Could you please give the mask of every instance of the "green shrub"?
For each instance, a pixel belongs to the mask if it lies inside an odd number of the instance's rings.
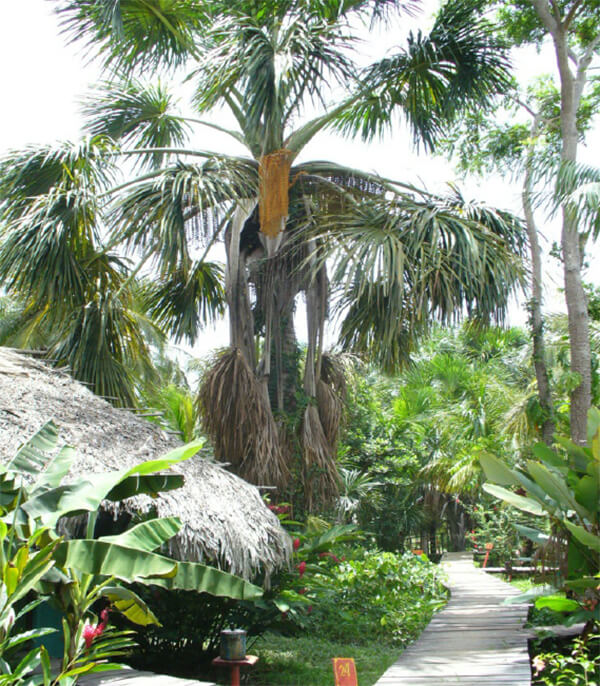
[[[466,540],[472,544],[473,549],[483,554],[486,552],[485,544],[493,544],[488,561],[488,566],[494,567],[498,566],[503,567],[514,559],[520,544],[520,539],[516,530],[514,524],[525,522],[525,518],[511,509],[496,503],[487,507],[484,498],[480,503],[467,510],[473,523],[473,528]]]
[[[377,637],[387,642],[405,645],[415,639],[430,619],[434,611],[444,605],[447,594],[441,583],[441,570],[424,556],[418,557],[408,553],[402,555],[378,551],[361,551],[353,559],[341,561],[330,577],[320,578],[318,573],[312,583],[316,586],[321,583],[328,588],[317,595],[317,600],[309,617],[309,627],[330,639],[356,641]]]
[[[533,658],[534,677],[532,682],[536,686],[598,686],[600,682],[600,635],[591,635],[586,642],[580,639],[576,639],[561,652],[548,652],[539,654]]]

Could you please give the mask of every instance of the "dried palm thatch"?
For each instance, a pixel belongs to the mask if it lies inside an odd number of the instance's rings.
[[[72,477],[132,466],[142,461],[158,457],[179,444],[179,440],[127,410],[115,408],[64,373],[60,373],[31,358],[0,347],[0,460],[9,460],[20,445],[51,419],[58,425],[62,441],[77,448],[78,457],[72,470]],[[179,516],[183,522],[182,530],[169,542],[170,554],[179,559],[215,562],[222,568],[249,579],[261,571],[268,577],[272,571],[286,564],[291,554],[290,540],[277,518],[265,505],[257,489],[215,463],[199,458],[193,458],[175,467],[174,471],[184,474],[185,483],[182,488],[161,494],[155,499],[144,495],[129,499],[120,504],[118,510],[145,512],[153,510],[160,516]]]
[[[199,391],[199,403],[203,421],[203,428],[212,439],[217,459],[227,459],[239,475],[255,484],[285,487],[291,475],[281,451],[277,429],[270,407],[266,387],[258,380],[239,349],[233,348],[221,354],[205,375]]]
[[[317,381],[316,394],[320,417],[323,429],[331,450],[331,454],[335,456],[344,407],[344,402],[346,395],[346,376],[342,357],[324,353],[321,359],[321,378]]]
[[[288,214],[289,196],[289,178],[293,152],[289,150],[281,149],[261,157],[259,164],[259,205],[260,231],[270,238],[274,238],[283,231]]]
[[[336,463],[322,425],[318,409],[312,404],[305,409],[301,432],[301,441],[303,457],[303,477],[306,506],[309,511],[313,511],[317,507],[331,501],[338,493],[338,484],[339,480]]]

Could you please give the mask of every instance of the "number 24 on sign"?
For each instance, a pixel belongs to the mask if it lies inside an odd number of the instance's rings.
[[[355,664],[353,658],[332,658],[334,675],[334,686],[358,686]]]

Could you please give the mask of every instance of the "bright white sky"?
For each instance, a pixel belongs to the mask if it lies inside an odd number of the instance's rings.
[[[0,154],[10,148],[19,148],[34,143],[46,143],[62,139],[77,140],[80,128],[79,100],[99,78],[99,69],[86,61],[80,46],[66,45],[66,39],[60,35],[51,2],[43,0],[0,0],[2,6],[0,26],[0,90],[3,102],[0,124]],[[441,159],[419,155],[409,146],[409,135],[399,126],[382,141],[366,144],[323,134],[307,147],[303,155],[306,159],[327,159],[424,186],[431,190],[443,191],[446,183],[456,181],[452,166]],[[519,188],[496,177],[482,181],[459,182],[468,197],[484,200],[500,207],[520,212]],[[423,4],[425,10],[418,21],[405,21],[392,34],[378,34],[365,42],[365,52],[371,59],[381,54],[381,49],[401,42],[402,35],[409,26],[427,29],[427,15],[438,6],[437,0],[426,0]],[[551,51],[540,56],[531,50],[515,59],[523,80],[555,68]],[[233,152],[230,140],[210,130],[195,142],[198,147]],[[560,286],[560,270],[555,266],[548,275],[547,308],[554,311],[561,306],[561,297],[556,295],[556,288]],[[600,149],[600,127],[588,137],[587,149],[582,149],[581,160],[596,164],[592,151]],[[208,332],[196,351],[203,352],[215,344],[225,344],[225,328],[220,326],[218,332]],[[512,323],[521,324],[526,320],[523,308],[515,305],[510,318]],[[600,270],[591,268],[587,279],[600,284]],[[548,246],[556,237],[557,228],[549,227]],[[597,248],[591,262],[599,263],[600,253]]]

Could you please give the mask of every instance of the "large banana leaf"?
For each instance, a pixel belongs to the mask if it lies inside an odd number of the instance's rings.
[[[184,485],[184,476],[180,474],[152,474],[150,475],[140,475],[130,476],[125,478],[107,493],[105,500],[117,502],[136,495],[145,494],[155,497],[158,493],[177,489]]]
[[[144,522],[135,526],[121,534],[112,536],[105,536],[100,539],[104,542],[114,543],[123,546],[151,552],[157,549],[171,538],[177,534],[181,527],[182,523],[180,518],[176,517],[155,519]]]
[[[134,623],[143,626],[147,626],[152,624],[160,626],[160,622],[146,603],[135,593],[130,589],[119,586],[110,586],[103,589],[103,595],[111,601],[112,605],[128,619]]]
[[[600,409],[595,407],[591,407],[588,413],[588,423],[587,427],[588,443],[591,447],[592,453],[595,459],[600,461]]]
[[[521,534],[532,541],[537,544],[543,545],[547,543],[549,539],[549,535],[542,532],[536,529],[523,525],[518,524],[514,524],[515,529]]]
[[[481,465],[488,480],[499,485],[504,486],[520,485],[519,481],[514,471],[507,466],[499,459],[487,453],[482,453],[479,458]]]
[[[579,479],[573,488],[576,500],[589,511],[590,515],[593,513],[597,513],[600,508],[600,481],[597,474],[593,475],[586,475]],[[588,520],[592,521],[592,516],[588,516]]]
[[[600,537],[587,531],[581,526],[577,525],[563,519],[563,524],[569,529],[575,538],[587,547],[593,549],[596,553],[600,553]]]
[[[83,539],[59,542],[54,555],[57,566],[62,567],[69,567],[85,573],[110,577],[115,577],[125,582],[143,581],[149,578],[172,575],[176,572],[177,562],[166,557],[100,540]]]
[[[58,430],[55,424],[50,421],[42,426],[40,430],[20,448],[13,458],[7,465],[7,470],[16,472],[37,475],[41,471],[48,460],[48,453],[56,448],[58,437]]]
[[[541,516],[545,514],[545,511],[539,503],[532,499],[524,496],[521,496],[495,484],[483,483],[483,489],[487,492],[503,500],[509,504],[521,510],[537,516]]]
[[[41,473],[31,489],[32,492],[41,489],[55,488],[60,486],[63,478],[67,475],[76,455],[76,451],[69,446],[63,446],[57,455],[52,458]]]
[[[155,585],[170,589],[196,591],[241,600],[259,598],[263,593],[262,589],[236,576],[202,564],[187,562],[178,562],[164,556],[115,544],[104,540],[82,539],[60,543],[57,547],[55,555],[56,565],[62,567],[71,567],[85,573],[107,576],[113,576],[125,582],[136,582]]]
[[[263,590],[259,587],[248,582],[241,578],[211,567],[197,563],[185,562],[178,562],[175,575],[169,578],[151,579],[143,582],[159,586],[166,589],[188,590],[208,593],[212,595],[227,597],[238,600],[249,600],[258,598],[263,595]]]
[[[551,473],[550,470],[541,464],[530,460],[528,463],[528,468],[529,472],[535,481],[551,499],[555,501],[560,509],[565,513],[569,510],[575,510],[580,517],[585,518],[590,516],[587,510],[577,503],[566,485],[564,480],[561,480]]]
[[[548,466],[557,469],[565,474],[568,472],[568,465],[562,457],[556,452],[543,443],[537,443],[532,450],[534,455],[542,462]]]
[[[145,462],[128,469],[93,475],[93,480],[81,479],[68,485],[49,490],[33,497],[24,504],[23,508],[32,519],[38,519],[46,526],[54,527],[61,516],[87,511],[95,512],[106,497],[123,482],[138,476],[144,477],[158,471],[167,469],[173,465],[190,458],[202,447],[204,440],[199,440],[177,448],[158,459]],[[154,487],[158,486],[159,481],[153,481]],[[134,485],[130,480],[129,484]]]

